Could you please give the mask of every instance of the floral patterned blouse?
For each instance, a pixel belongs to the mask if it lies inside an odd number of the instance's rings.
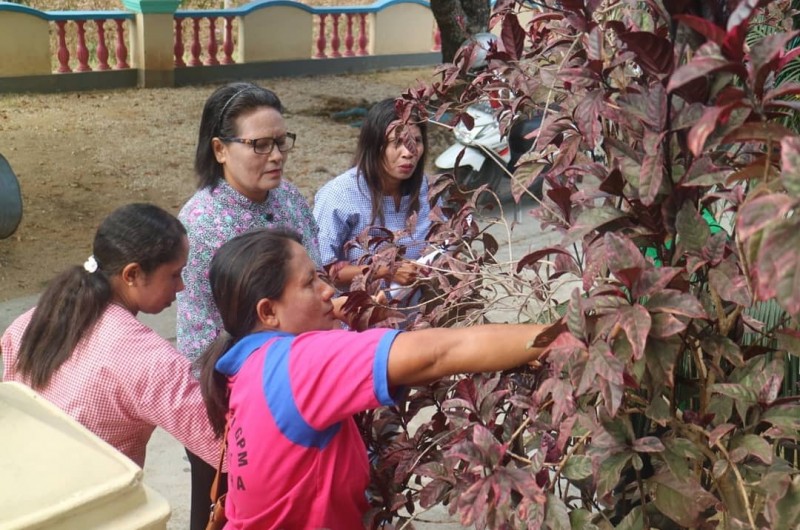
[[[179,218],[187,229],[189,244],[189,257],[183,275],[185,289],[177,295],[177,346],[179,351],[191,360],[196,360],[214,340],[222,326],[221,318],[214,303],[208,277],[211,260],[216,250],[230,239],[251,229],[280,227],[294,230],[301,235],[304,246],[315,263],[320,264],[316,224],[310,208],[306,200],[295,186],[283,179],[278,188],[271,190],[266,201],[262,203],[255,203],[236,191],[222,179],[215,188],[203,188],[196,192],[180,211]]]

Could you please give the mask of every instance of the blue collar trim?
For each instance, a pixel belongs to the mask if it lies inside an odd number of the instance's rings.
[[[294,337],[291,333],[275,331],[262,331],[245,336],[226,352],[222,356],[215,365],[215,369],[219,372],[227,376],[232,376],[237,374],[241,367],[251,354],[266,343],[268,340],[279,337]]]

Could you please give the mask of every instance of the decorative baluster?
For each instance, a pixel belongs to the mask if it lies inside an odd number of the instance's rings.
[[[340,43],[339,30],[338,30],[340,14],[338,13],[331,14],[333,23],[331,44],[332,50],[332,57],[338,58],[342,56],[339,51]]]
[[[441,51],[441,35],[440,28],[436,24],[434,31],[434,45],[432,49],[432,51]]]
[[[200,66],[203,64],[200,60],[201,47],[200,40],[200,19],[196,17],[192,17],[192,27],[193,31],[192,38],[192,43],[190,49],[191,57],[189,62],[189,66]]]
[[[59,66],[57,72],[62,73],[66,73],[72,71],[69,65],[69,61],[70,55],[66,44],[65,35],[65,28],[66,20],[58,20],[55,21],[57,28],[58,45],[57,56],[59,62]]]
[[[105,40],[105,19],[97,19],[95,22],[97,29],[97,36],[98,42],[96,54],[98,62],[98,70],[103,71],[111,69],[108,63],[109,54]]]
[[[124,19],[114,19],[117,29],[116,44],[116,48],[115,52],[116,56],[116,61],[115,69],[128,69],[129,67],[127,61],[128,51],[125,43],[124,32]]]
[[[229,16],[224,17],[225,23],[225,28],[223,48],[224,56],[222,60],[222,64],[233,64],[235,61],[232,56],[234,48],[234,44],[232,36],[232,27],[233,17]]]
[[[216,21],[217,17],[210,16],[208,17],[209,23],[209,35],[207,47],[208,56],[205,62],[206,65],[218,65],[217,53],[218,49],[216,33]]]
[[[352,25],[353,13],[347,13],[346,16],[347,23],[346,24],[345,47],[344,56],[350,57],[354,56],[353,48],[354,40],[352,30]]]
[[[91,68],[88,63],[89,53],[86,46],[85,31],[85,20],[76,19],[75,22],[77,26],[77,34],[78,40],[76,46],[76,54],[78,61],[78,66],[76,71],[81,72],[91,71]]]
[[[326,14],[320,14],[319,17],[319,34],[318,38],[316,42],[317,53],[312,58],[326,58],[327,56],[325,53],[326,44],[325,25]]]
[[[368,54],[367,48],[368,40],[366,30],[366,20],[367,14],[361,13],[359,16],[359,29],[360,33],[358,41],[359,48],[357,54],[360,56],[364,56]]]
[[[183,33],[182,28],[183,22],[182,18],[174,17],[174,24],[175,28],[174,35],[174,63],[176,67],[184,67],[186,65],[183,59],[184,52]]]

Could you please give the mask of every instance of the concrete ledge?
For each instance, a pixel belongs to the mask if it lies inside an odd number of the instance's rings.
[[[243,64],[174,68],[174,86],[179,87],[242,79],[253,79],[358,73],[396,68],[423,67],[441,63],[440,52],[419,53],[373,56],[347,57],[321,60],[313,59],[256,62]],[[141,82],[140,75],[154,76],[162,83],[157,86],[166,86],[173,72],[129,69],[14,77],[0,77],[0,93],[43,93],[118,89],[123,88],[136,88]]]
[[[116,89],[121,88],[132,88],[137,86],[138,71],[134,69],[71,73],[0,78],[0,93],[19,93],[26,92],[43,93]]]
[[[441,54],[437,52],[376,56],[347,57],[321,60],[312,59],[259,62],[219,66],[179,67],[175,69],[175,87],[241,79],[258,79],[276,77],[291,77],[356,73],[395,68],[418,67],[434,65],[441,63]]]

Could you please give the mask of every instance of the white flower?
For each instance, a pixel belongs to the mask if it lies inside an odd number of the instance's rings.
[[[84,262],[83,266],[86,271],[90,273],[94,273],[98,268],[98,264],[93,255],[92,255]]]

